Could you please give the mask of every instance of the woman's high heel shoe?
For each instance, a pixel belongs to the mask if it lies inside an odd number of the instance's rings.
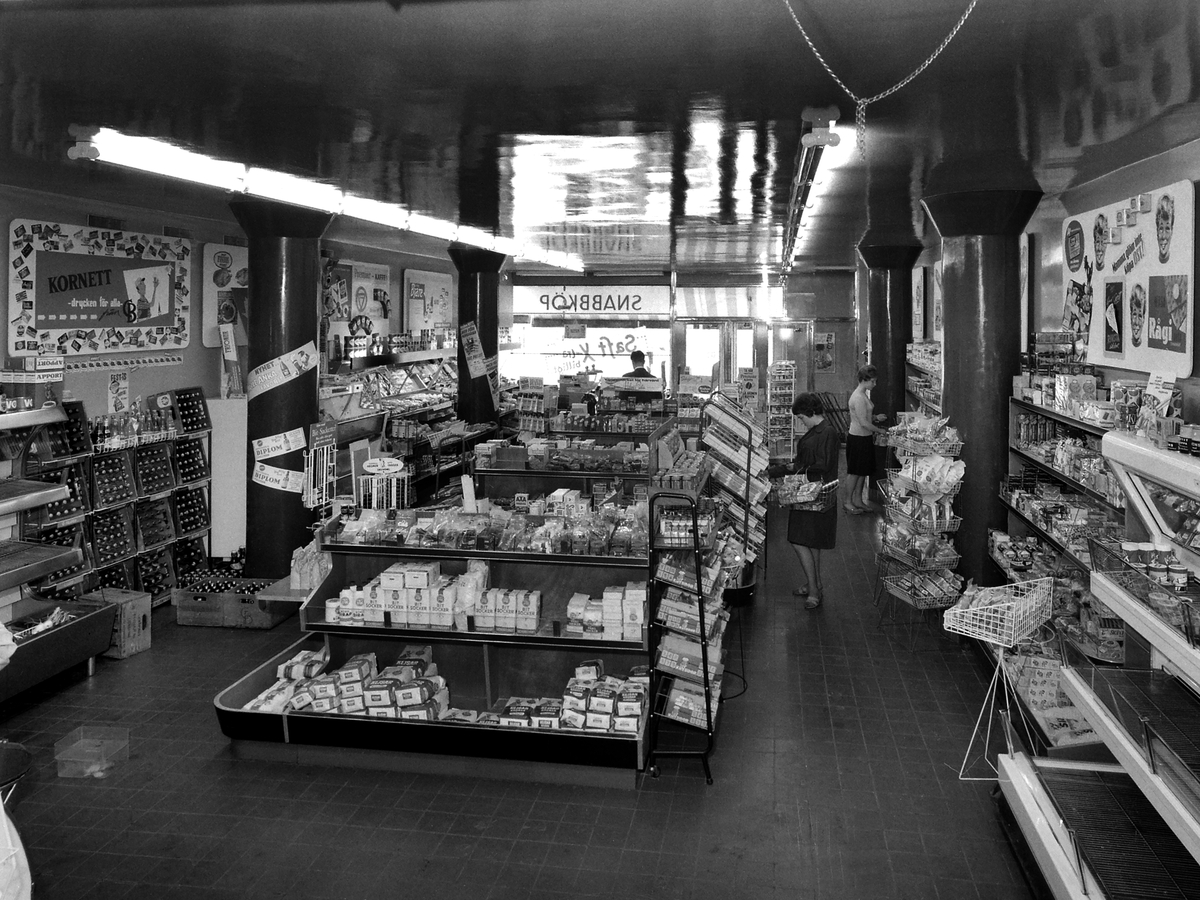
[[[823,598],[820,594],[814,594],[807,598],[804,603],[804,607],[809,610],[813,610],[817,608],[821,605]]]

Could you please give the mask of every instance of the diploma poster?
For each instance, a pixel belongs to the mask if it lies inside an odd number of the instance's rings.
[[[255,439],[252,443],[254,454],[256,461],[273,458],[297,450],[304,449],[307,445],[303,428],[296,428],[289,431],[262,438]]]
[[[247,305],[249,289],[248,248],[215,243],[207,243],[198,251],[202,262],[201,283],[202,313],[201,340],[205,347],[223,346],[219,326],[227,324],[233,326],[236,346],[247,346]]]
[[[1083,334],[1089,363],[1142,372],[1155,372],[1176,378],[1191,376],[1195,336],[1193,307],[1195,285],[1194,184],[1186,179],[1067,219],[1063,222],[1064,290],[1062,328]]]
[[[10,225],[8,352],[14,356],[53,354],[66,356],[187,347],[189,340],[190,308],[188,281],[192,252],[191,243],[183,239],[16,218]]]

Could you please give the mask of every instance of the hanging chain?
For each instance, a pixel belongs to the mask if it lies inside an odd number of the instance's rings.
[[[890,88],[868,98],[859,97],[836,75],[814,44],[801,23],[789,0],[782,0],[796,26],[814,55],[828,74],[855,104],[856,146],[864,160],[866,156],[866,107],[870,104],[886,98],[904,87],[922,73],[945,49],[960,30],[975,7],[978,0],[972,0],[961,17],[941,43],[926,60],[910,74]]]

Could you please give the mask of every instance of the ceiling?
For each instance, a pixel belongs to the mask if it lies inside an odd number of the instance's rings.
[[[867,107],[865,156],[853,147],[854,104],[808,48],[784,0],[333,0],[320,2],[0,0],[0,182],[83,196],[118,196],[177,212],[225,216],[227,197],[214,190],[186,188],[67,156],[69,125],[102,126],[171,140],[208,154],[321,179],[348,192],[579,255],[588,271],[613,273],[680,272],[779,273],[805,107],[836,106],[851,129],[840,147],[826,149],[798,235],[797,271],[854,266],[859,243],[905,244],[934,239],[919,207],[920,196],[965,188],[1039,187],[1052,199],[1068,187],[1200,136],[1200,4],[1186,0],[980,0],[946,50],[907,86]],[[915,70],[955,27],[970,0],[790,0],[793,11],[834,73],[861,97],[882,93]]]

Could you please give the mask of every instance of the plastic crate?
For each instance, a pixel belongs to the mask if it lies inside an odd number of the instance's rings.
[[[106,777],[116,763],[128,759],[129,732],[127,728],[99,726],[82,726],[75,729],[54,745],[59,777],[73,778],[90,777]]]

